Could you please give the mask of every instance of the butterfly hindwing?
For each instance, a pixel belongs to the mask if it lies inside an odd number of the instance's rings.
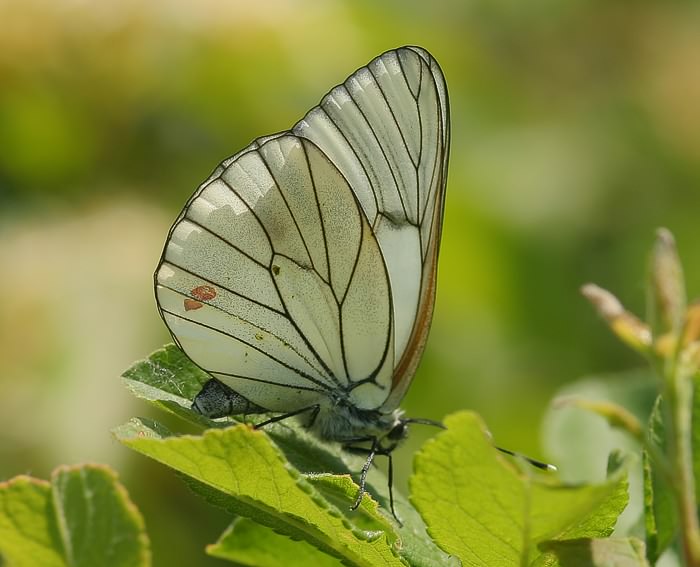
[[[393,318],[388,277],[375,236],[346,179],[314,143],[287,133],[260,142],[224,165],[195,195],[173,228],[156,275],[156,293],[162,316],[179,345],[193,361],[254,404],[275,411],[291,411],[317,403],[335,388],[349,388],[354,381],[372,377],[368,384],[357,389],[360,407],[379,407],[389,394],[393,365]]]

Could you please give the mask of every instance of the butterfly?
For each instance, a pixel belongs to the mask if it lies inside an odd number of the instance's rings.
[[[192,409],[211,418],[242,414],[279,413],[259,426],[300,414],[308,415],[306,425],[322,439],[341,442],[348,449],[367,453],[355,509],[365,493],[365,478],[376,454],[389,456],[390,498],[393,513],[391,452],[407,434],[409,423],[438,423],[404,417],[399,405],[413,378],[425,346],[432,317],[443,216],[450,141],[449,103],[446,83],[439,65],[425,49],[408,45],[379,55],[332,89],[292,129],[260,138],[222,162],[187,202],[170,231],[154,277],[158,309],[174,340],[193,362],[213,376],[194,399]]]

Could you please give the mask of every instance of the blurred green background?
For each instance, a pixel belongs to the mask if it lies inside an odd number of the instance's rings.
[[[542,458],[539,423],[555,391],[578,377],[633,367],[640,362],[610,335],[577,291],[589,279],[617,292],[632,310],[644,311],[644,265],[655,227],[668,226],[677,237],[691,292],[700,290],[700,7],[697,2],[599,0],[489,0],[418,2],[400,0],[136,1],[25,0],[0,2],[0,363],[0,481],[23,472],[45,477],[57,464],[96,461],[114,465],[144,515],[154,545],[154,565],[225,565],[201,553],[227,524],[227,518],[201,505],[171,473],[125,450],[110,437],[109,428],[150,410],[130,397],[117,379],[123,369],[170,339],[153,303],[152,275],[169,226],[192,191],[219,162],[258,136],[290,127],[334,85],[382,51],[405,44],[423,45],[438,59],[446,75],[451,95],[453,139],[435,318],[426,356],[403,406],[409,415],[438,419],[456,409],[471,408],[483,415],[499,444]],[[397,457],[400,487],[405,486],[413,453],[431,432],[417,427]]]

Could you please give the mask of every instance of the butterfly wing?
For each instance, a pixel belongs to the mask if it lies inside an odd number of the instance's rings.
[[[177,343],[195,363],[255,404],[272,411],[289,412],[327,400],[335,391],[346,390],[357,407],[371,409],[381,406],[390,391],[394,358],[393,317],[389,279],[379,246],[357,198],[339,170],[313,142],[288,133],[261,139],[223,163],[192,197],[171,230],[154,280],[159,311]]]
[[[394,345],[394,373],[391,393],[382,408],[387,412],[397,407],[413,377],[425,345],[433,311],[438,254],[442,225],[450,136],[448,95],[443,75],[437,63],[427,51],[418,47],[403,47],[383,54],[355,72],[342,84],[332,89],[291,131],[312,140],[335,164],[352,187],[379,243],[388,270],[395,324]]]
[[[422,353],[432,317],[449,145],[448,99],[444,78],[435,60],[421,47],[405,47],[382,54],[332,90],[291,131],[262,138],[221,164],[195,194],[171,230],[156,276],[156,293],[161,313],[175,340],[195,362],[254,403],[272,410],[289,411],[310,405],[337,389],[347,390],[357,408],[393,410],[404,396]]]

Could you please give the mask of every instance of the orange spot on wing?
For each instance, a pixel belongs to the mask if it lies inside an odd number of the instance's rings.
[[[186,311],[194,310],[199,309],[204,306],[202,302],[188,298],[184,298],[184,307]]]
[[[191,293],[192,297],[200,301],[205,301],[210,300],[216,297],[217,295],[216,289],[212,286],[206,285],[202,285],[192,289],[190,293]]]

